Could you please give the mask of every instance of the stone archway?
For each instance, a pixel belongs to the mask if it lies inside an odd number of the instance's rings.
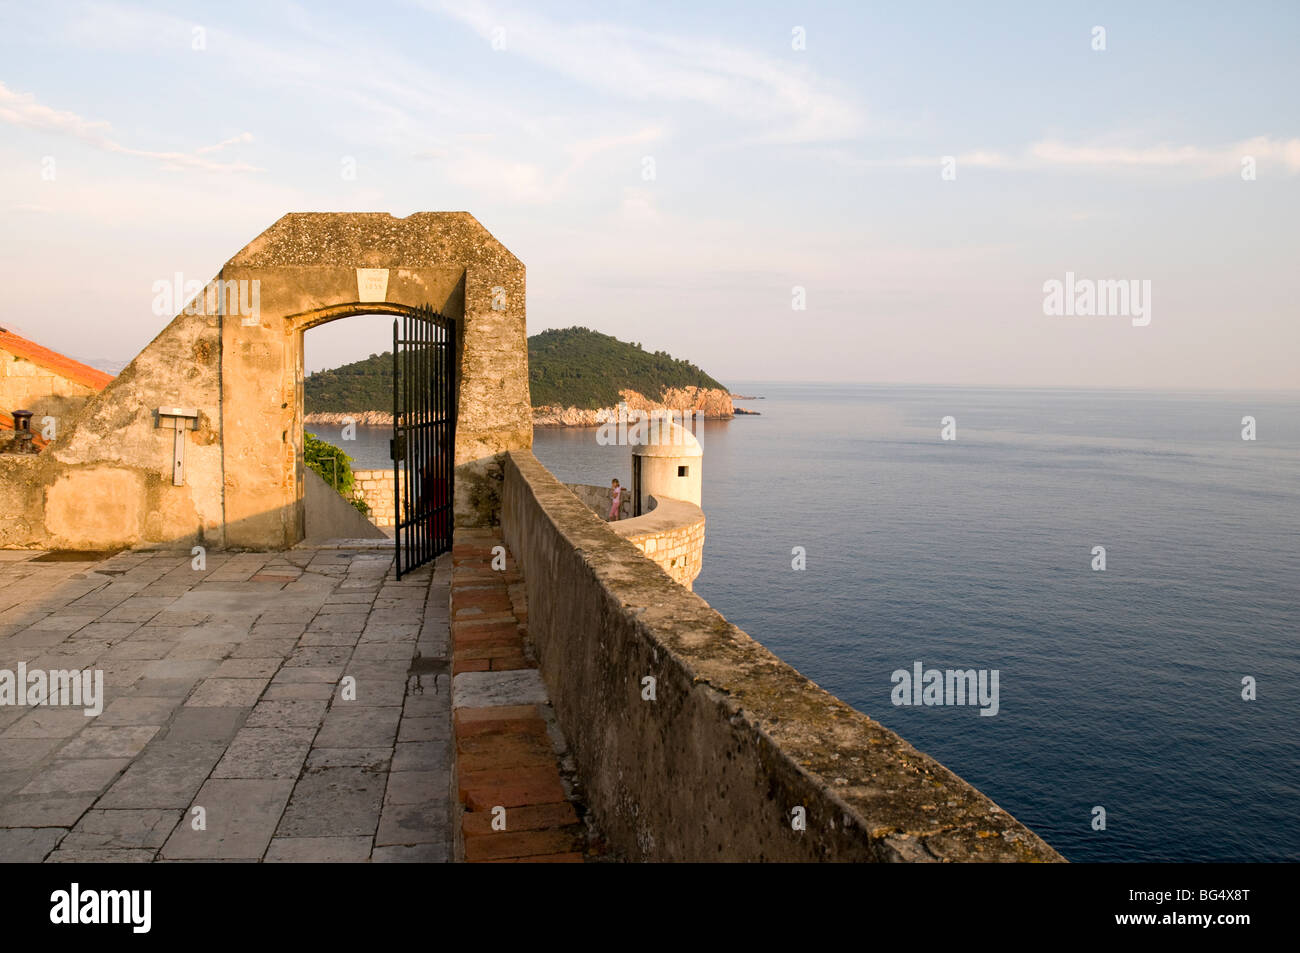
[[[434,460],[420,461],[432,451],[432,442],[415,440],[401,461],[369,462],[359,466],[355,452],[344,440],[315,431],[320,438],[337,444],[353,458],[353,469],[372,478],[386,469],[391,485],[399,491],[397,501],[390,489],[382,503],[369,499],[383,518],[376,523],[355,513],[324,481],[313,486],[313,476],[306,468],[306,376],[308,333],[327,324],[359,317],[390,318],[395,331],[371,342],[374,352],[393,347],[398,330],[424,325],[425,313],[422,309],[390,302],[369,303],[353,302],[290,317],[295,353],[295,392],[292,440],[296,446],[295,479],[303,486],[299,496],[305,540],[319,542],[332,538],[396,538],[402,520],[410,515],[409,511],[423,496],[417,487],[410,498],[400,492],[407,485],[405,469],[412,468],[424,473]],[[438,400],[431,391],[438,390],[444,397],[450,428],[454,431],[454,394],[458,369],[456,331],[459,324],[452,318],[442,339],[450,340],[445,355],[440,349],[429,354],[437,353],[437,383],[431,377],[436,372],[431,362],[425,369],[430,373],[428,401]],[[389,391],[382,405],[364,404],[335,410],[392,412],[394,395]],[[402,403],[410,401],[415,420],[431,416],[427,405],[407,390]],[[409,525],[405,548],[399,540],[399,563],[404,567],[413,544]],[[390,451],[397,434],[394,425],[382,429]],[[391,371],[395,365],[390,352],[385,363]],[[448,386],[454,393],[446,399]]]
[[[498,519],[501,466],[505,451],[531,447],[532,430],[527,373],[524,266],[467,212],[418,213],[399,220],[387,214],[292,213],[284,216],[231,259],[198,300],[175,318],[22,474],[22,490],[12,493],[23,519],[0,520],[0,546],[76,548],[196,544],[269,550],[292,546],[302,538],[301,410],[302,333],[312,326],[358,313],[397,313],[428,304],[456,321],[458,343],[455,502],[457,526],[487,525]],[[186,412],[184,484],[172,481],[172,436],[159,409]]]

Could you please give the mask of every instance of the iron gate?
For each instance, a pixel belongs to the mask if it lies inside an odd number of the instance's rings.
[[[428,305],[393,320],[393,436],[390,453],[394,461],[396,570],[398,577],[452,549],[455,426],[454,357],[454,324]]]

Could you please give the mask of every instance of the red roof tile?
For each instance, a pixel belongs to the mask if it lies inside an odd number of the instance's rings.
[[[108,374],[35,343],[5,328],[0,327],[0,348],[22,357],[57,373],[67,379],[98,391],[103,389],[113,379],[113,375]]]

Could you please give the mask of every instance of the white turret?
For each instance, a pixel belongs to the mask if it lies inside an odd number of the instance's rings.
[[[634,431],[638,437],[632,448],[633,500],[634,516],[647,512],[651,509],[650,496],[667,497],[702,505],[702,449],[694,435],[667,416],[657,416],[638,424]]]

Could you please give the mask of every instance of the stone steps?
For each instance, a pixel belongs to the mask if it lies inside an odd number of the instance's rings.
[[[563,771],[564,745],[527,640],[527,607],[523,578],[508,552],[500,538],[488,530],[457,530],[452,557],[451,605],[453,729],[455,786],[462,808],[457,857],[468,862],[581,862],[596,857],[570,772]]]

